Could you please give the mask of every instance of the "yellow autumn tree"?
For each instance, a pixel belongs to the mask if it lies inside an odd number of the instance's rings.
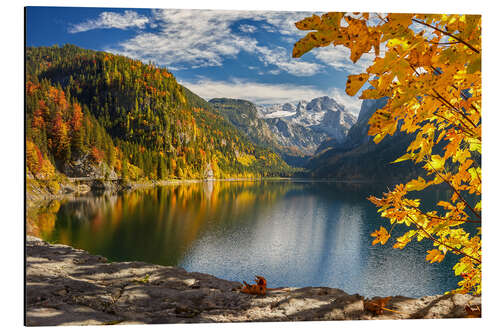
[[[364,73],[349,75],[346,85],[346,93],[353,96],[364,86],[368,86],[360,95],[361,99],[389,98],[387,104],[372,115],[368,134],[378,143],[387,135],[392,135],[398,130],[415,136],[406,153],[392,163],[411,160],[425,168],[425,176],[396,186],[379,198],[373,196],[368,199],[377,206],[382,216],[388,219],[391,225],[389,231],[383,227],[372,233],[374,244],[385,244],[390,237],[397,238],[393,247],[402,249],[413,240],[431,239],[433,246],[427,253],[426,259],[432,263],[442,261],[447,254],[458,255],[458,262],[453,268],[456,275],[462,278],[454,292],[481,294],[481,16],[474,15],[374,14],[370,13],[327,13],[321,16],[314,15],[295,23],[298,29],[311,31],[296,43],[293,50],[293,57],[299,57],[316,47],[341,46],[350,49],[350,59],[355,63],[364,55],[374,60]],[[436,202],[433,210],[427,211],[422,208],[420,199],[408,198],[408,192],[417,191],[440,184],[449,188],[451,194],[447,201]]]

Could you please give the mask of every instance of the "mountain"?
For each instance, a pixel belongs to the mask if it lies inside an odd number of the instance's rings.
[[[294,146],[306,155],[313,155],[322,141],[329,140],[333,140],[336,142],[343,142],[350,127],[354,124],[356,120],[355,116],[346,111],[344,107],[328,96],[324,96],[308,101],[299,101],[295,106],[290,103],[278,104],[267,106],[262,105],[258,107],[258,114],[271,125],[271,129],[279,139],[283,145]]]
[[[364,100],[357,120],[349,130],[343,142],[336,142],[330,139],[325,141],[320,144],[314,157],[309,160],[305,167],[308,171],[308,175],[317,178],[328,178],[370,180],[388,180],[401,181],[409,179],[420,173],[422,168],[416,167],[410,160],[394,164],[390,163],[405,153],[407,147],[414,138],[414,135],[408,135],[398,131],[392,136],[386,136],[379,144],[375,144],[372,137],[368,135],[369,120],[375,111],[385,105],[388,99],[380,99],[376,100]]]
[[[270,146],[275,149],[279,149],[280,148],[277,141],[265,120],[258,117],[258,112],[254,104],[248,101],[239,99],[219,98],[215,98],[208,101],[213,108],[222,114],[237,128],[244,133],[255,143],[262,146]]]
[[[286,147],[290,150],[296,151],[304,156],[312,156],[317,147],[321,142],[329,137],[327,133],[318,128],[308,127],[296,122],[291,121],[285,118],[266,118],[265,121],[271,132],[272,132],[275,139],[280,145]]]
[[[343,142],[348,130],[355,122],[355,116],[345,111],[344,107],[331,98],[326,96],[313,99],[309,102],[301,101],[296,104],[288,103],[269,105],[255,105],[248,101],[235,99],[221,98],[213,99],[209,102],[235,126],[247,135],[250,140],[256,144],[270,148],[279,153],[288,164],[299,167],[305,165],[308,158],[314,154],[321,143],[328,139],[333,139],[338,142]]]
[[[276,119],[262,119],[256,105],[248,101],[239,99],[219,98],[215,98],[208,101],[215,109],[226,117],[226,119],[247,136],[254,144],[271,149],[279,154],[287,164],[297,167],[302,167],[306,162],[309,156],[303,152],[309,148],[308,138],[312,136],[306,128]],[[281,128],[281,126],[290,126],[294,129],[288,130]],[[289,137],[297,135],[295,142]],[[280,135],[286,132],[286,136]],[[280,127],[281,131],[275,128]],[[314,144],[319,144],[320,140]]]
[[[344,140],[339,142],[338,140],[328,139],[322,142],[318,147],[315,154],[319,154],[331,148],[335,148],[345,150],[354,148],[363,144],[367,144],[371,141],[371,137],[367,135],[369,127],[368,122],[374,112],[378,109],[383,107],[387,101],[387,97],[375,100],[364,100],[361,106],[357,121],[351,126],[346,135]]]
[[[39,180],[48,175],[86,176],[125,179],[205,178],[250,177],[290,175],[292,170],[278,155],[269,149],[256,145],[207,102],[178,83],[172,73],[163,68],[121,56],[79,48],[71,44],[60,47],[27,47],[26,52],[26,140],[30,150],[28,168],[31,176]],[[51,172],[41,172],[46,168]]]
[[[299,101],[295,106],[290,103],[278,104],[267,106],[262,105],[258,107],[258,114],[265,119],[274,119],[278,118],[291,123],[299,125],[312,130],[317,133],[324,134],[329,137],[338,141],[343,141],[350,127],[354,124],[356,120],[355,116],[345,110],[344,106],[338,103],[333,99],[327,96],[324,96],[313,99],[309,102],[305,101]]]

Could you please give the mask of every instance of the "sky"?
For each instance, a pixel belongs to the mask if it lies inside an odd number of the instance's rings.
[[[167,9],[133,9],[69,7],[28,7],[26,11],[26,46],[44,46],[72,44],[85,48],[119,54],[165,67],[174,74],[178,81],[200,96],[206,99],[221,97],[246,99],[257,104],[271,104],[308,100],[325,95],[333,98],[351,112],[358,114],[362,100],[347,95],[344,90],[348,75],[362,73],[372,59],[366,54],[355,65],[349,60],[349,50],[341,46],[331,46],[315,49],[296,59],[291,56],[294,43],[307,33],[296,28],[294,23],[314,13],[310,12],[258,11]]]

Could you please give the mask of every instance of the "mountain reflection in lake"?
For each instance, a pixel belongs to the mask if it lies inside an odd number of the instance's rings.
[[[388,223],[378,216],[376,209],[366,198],[370,194],[380,195],[385,187],[331,182],[291,181],[251,181],[231,182],[217,181],[159,187],[111,196],[83,197],[49,205],[35,213],[27,212],[30,232],[49,241],[67,244],[116,261],[142,261],[165,265],[178,265],[189,271],[199,271],[234,281],[251,280],[255,274],[266,276],[269,287],[288,286],[328,286],[367,296],[402,295],[416,297],[441,293],[455,288],[458,280],[451,269],[457,258],[449,254],[444,262],[431,264],[425,261],[427,242],[413,243],[403,250],[393,249],[391,240],[384,246],[372,246],[370,233]],[[432,192],[426,196],[433,201],[443,194]]]

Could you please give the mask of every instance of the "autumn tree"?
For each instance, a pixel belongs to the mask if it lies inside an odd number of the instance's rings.
[[[57,112],[54,119],[53,124],[51,131],[52,147],[55,153],[55,156],[59,159],[65,161],[69,160],[71,155],[69,129],[67,123],[63,121],[63,116],[61,112]]]
[[[462,278],[454,292],[481,294],[481,85],[481,18],[477,15],[375,14],[369,13],[328,13],[321,16],[314,15],[295,23],[298,29],[311,31],[296,43],[292,54],[296,58],[317,47],[338,46],[350,49],[350,58],[355,64],[363,55],[374,58],[371,64],[363,73],[348,76],[345,92],[353,97],[364,86],[368,86],[360,95],[361,99],[389,98],[387,104],[373,114],[369,122],[370,126],[368,134],[374,136],[373,141],[378,144],[386,135],[391,135],[398,131],[416,135],[405,154],[392,163],[411,159],[425,170],[424,176],[396,186],[379,198],[372,196],[368,199],[377,206],[381,215],[389,220],[391,226],[389,231],[383,226],[372,234],[375,238],[372,244],[385,244],[390,237],[397,238],[393,247],[402,249],[413,240],[429,239],[433,246],[427,253],[426,259],[431,262],[441,262],[447,254],[458,255],[458,261],[453,269],[456,275]],[[420,191],[431,186],[446,186],[451,194],[447,200],[436,202],[433,210],[428,211],[422,208],[420,199],[407,197],[409,192]]]
[[[82,110],[80,105],[76,103],[72,103],[71,128],[72,132],[71,145],[71,151],[75,157],[79,156],[83,150],[83,142],[82,123],[83,115]]]

